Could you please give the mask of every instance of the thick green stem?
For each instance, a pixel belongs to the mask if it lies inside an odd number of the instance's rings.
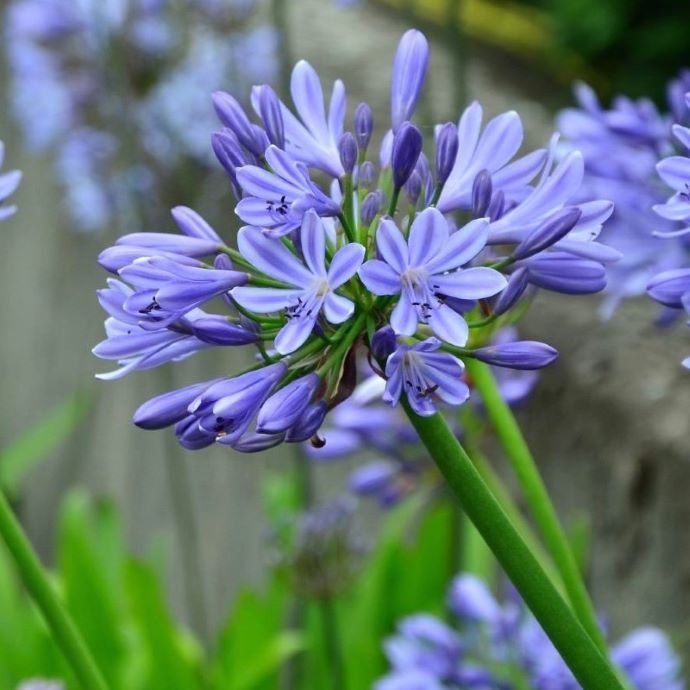
[[[595,610],[584,584],[568,541],[528,446],[510,408],[503,399],[489,367],[478,361],[466,359],[467,371],[482,399],[488,415],[504,450],[512,465],[546,546],[559,572],[573,609],[587,632],[600,650],[606,653],[606,643],[597,621]]]
[[[52,587],[43,569],[37,556],[14,514],[3,492],[0,490],[0,534],[5,542],[15,562],[25,586],[39,608],[64,656],[71,667],[78,681],[84,690],[108,690],[106,683],[88,649],[80,633]]]
[[[542,568],[452,432],[439,412],[429,417],[419,417],[404,400],[404,407],[421,440],[465,510],[528,606],[549,637],[584,690],[624,690],[616,673],[605,655],[600,651]]]

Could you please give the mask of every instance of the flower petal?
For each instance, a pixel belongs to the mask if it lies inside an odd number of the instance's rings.
[[[448,224],[442,213],[435,208],[431,207],[421,212],[415,219],[412,225],[408,241],[409,251],[409,265],[416,267],[423,266],[440,252],[448,241],[449,233]]]
[[[478,219],[469,223],[451,234],[443,251],[439,252],[425,267],[430,274],[441,273],[464,265],[476,256],[485,246],[488,238],[489,224],[485,219]]]
[[[314,275],[325,277],[326,273],[324,260],[325,252],[325,229],[320,219],[314,210],[310,209],[305,213],[302,224],[300,237],[302,253],[306,264]]]
[[[443,275],[435,275],[431,280],[435,289],[445,295],[461,299],[473,300],[493,296],[505,288],[507,284],[505,277],[496,270],[486,267],[475,267]]]
[[[339,249],[333,257],[328,272],[328,281],[332,289],[336,289],[342,285],[352,277],[360,268],[365,253],[365,249],[362,245],[355,243],[350,243]]]
[[[690,181],[690,158],[682,156],[670,156],[657,164],[657,170],[661,178],[671,187],[678,192],[687,192]]]
[[[316,313],[309,316],[300,317],[291,319],[279,332],[274,342],[275,349],[281,354],[290,354],[299,348],[308,338],[314,327],[316,319]]]
[[[389,219],[383,219],[379,224],[376,235],[376,241],[378,250],[384,260],[395,270],[399,273],[403,272],[407,269],[409,262],[408,246],[401,232],[393,221]]]
[[[237,302],[241,306],[250,311],[261,314],[281,311],[295,302],[297,298],[304,292],[300,289],[293,290],[261,287],[243,286],[235,288],[231,291],[231,295]]]
[[[417,312],[411,303],[407,295],[404,291],[400,296],[400,298],[391,315],[390,323],[395,333],[406,336],[410,336],[414,334],[416,330],[418,322]]]
[[[324,314],[327,321],[333,324],[339,324],[344,322],[351,317],[354,312],[354,305],[352,301],[342,296],[332,293],[326,297],[323,307]]]
[[[375,295],[393,295],[399,293],[401,289],[400,277],[389,264],[381,260],[373,259],[365,263],[359,270],[359,275],[366,288]]]
[[[435,309],[431,310],[428,320],[429,325],[437,336],[443,340],[454,345],[463,346],[467,343],[469,332],[468,326],[462,316],[445,305],[441,305]]]
[[[313,135],[321,142],[326,142],[330,137],[326,121],[323,92],[317,72],[306,60],[300,60],[294,67],[291,78],[290,89],[293,101],[296,109],[304,123]]]
[[[243,257],[258,270],[271,277],[299,287],[305,287],[313,282],[313,274],[278,240],[266,237],[260,228],[248,226],[241,229],[238,234],[238,248]]]

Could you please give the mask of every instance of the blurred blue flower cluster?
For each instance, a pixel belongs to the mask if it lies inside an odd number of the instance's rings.
[[[208,95],[223,84],[244,90],[254,82],[275,76],[277,35],[273,29],[253,21],[254,0],[198,0],[182,5],[171,0],[12,0],[6,10],[5,44],[10,66],[11,109],[28,145],[36,151],[48,152],[54,160],[55,173],[63,191],[65,204],[77,228],[88,231],[98,230],[113,222],[158,222],[162,210],[172,205],[166,187],[179,188],[185,175],[189,184],[195,184],[190,162],[205,164],[209,156],[209,137],[215,126]]]
[[[483,580],[471,574],[461,574],[452,583],[447,597],[452,623],[425,613],[410,616],[399,622],[397,633],[385,642],[385,652],[391,666],[391,673],[376,684],[375,690],[431,690],[458,689],[507,690],[529,688],[533,690],[579,690],[579,685],[538,623],[524,605],[514,590],[510,589],[504,602],[497,601]],[[610,649],[612,658],[634,690],[681,690],[686,686],[680,677],[680,662],[664,633],[652,626],[633,630]]]

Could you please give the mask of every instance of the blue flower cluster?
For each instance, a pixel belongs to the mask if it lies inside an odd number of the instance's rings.
[[[26,141],[34,150],[50,152],[54,156],[56,176],[65,193],[65,203],[78,229],[99,230],[115,219],[126,219],[156,208],[154,201],[168,206],[165,181],[171,186],[170,172],[191,159],[204,163],[208,160],[207,142],[214,125],[212,111],[206,104],[206,95],[228,81],[243,89],[257,79],[270,78],[276,71],[276,36],[274,30],[248,23],[254,0],[197,0],[185,11],[172,0],[10,0],[7,7],[5,44],[10,68],[10,105]],[[149,212],[148,221],[158,220]]]
[[[515,319],[538,287],[571,295],[598,292],[606,285],[606,266],[620,254],[595,240],[613,208],[610,200],[582,199],[583,155],[575,151],[556,161],[557,134],[548,147],[517,156],[524,136],[521,120],[513,111],[484,122],[481,105],[472,103],[455,122],[434,127],[434,150],[427,155],[421,130],[411,122],[427,72],[429,49],[424,35],[412,29],[402,36],[392,68],[390,125],[378,148],[372,148],[373,112],[365,102],[355,108],[350,130],[346,130],[346,93],[344,83],[336,80],[327,104],[317,72],[304,60],[295,65],[291,80],[292,110],[268,84],[252,88],[253,119],[230,93],[216,92],[212,100],[223,127],[212,136],[213,151],[226,171],[237,200],[236,213],[244,223],[233,249],[193,210],[177,206],[172,215],[183,234],[137,233],[126,235],[99,256],[101,265],[116,275],[99,297],[108,314],[106,339],[94,349],[97,356],[118,361],[120,368],[106,378],[180,359],[212,346],[254,345],[258,363],[240,374],[166,393],[142,405],[133,421],[147,430],[172,425],[182,446],[195,449],[217,442],[246,452],[314,438],[328,411],[348,398],[355,386],[360,352],[385,381],[382,399],[392,406],[403,400],[417,415],[433,415],[441,403],[457,407],[470,397],[462,358],[472,357],[497,366],[518,370],[538,369],[552,362],[558,354],[548,344],[530,341],[490,343],[498,327]],[[227,308],[222,314],[208,313],[206,304],[214,300]]]
[[[557,123],[565,138],[565,149],[577,149],[583,154],[585,164],[584,193],[611,199],[615,204],[615,210],[602,235],[602,241],[620,251],[623,258],[611,267],[603,310],[604,315],[611,315],[622,299],[644,294],[650,280],[659,272],[678,268],[687,264],[690,250],[687,238],[681,233],[683,217],[676,209],[668,208],[664,201],[668,195],[664,167],[670,164],[659,162],[685,146],[678,133],[690,120],[685,104],[685,95],[690,89],[690,71],[684,71],[667,85],[668,113],[661,113],[650,99],[633,100],[624,96],[617,96],[609,109],[603,107],[590,87],[579,83],[574,91],[579,107],[567,109],[560,113]]]
[[[448,603],[454,626],[432,615],[423,613],[404,618],[399,624],[396,634],[385,642],[385,651],[392,671],[375,685],[375,690],[458,690],[481,689],[508,690],[526,688],[537,690],[579,690],[579,685],[542,629],[512,589],[504,603],[498,602],[482,580],[470,574],[462,574],[453,581],[449,590]],[[611,648],[611,656],[634,690],[682,690],[685,686],[680,676],[680,662],[664,633],[654,627],[635,629]]]
[[[671,129],[679,145],[679,155],[669,156],[658,163],[657,168],[659,175],[674,192],[665,202],[654,207],[655,212],[664,219],[675,222],[681,226],[665,241],[686,240],[690,235],[690,127],[676,122]],[[648,294],[656,301],[673,310],[682,310],[690,315],[690,256],[686,253],[683,266],[675,269],[665,270],[654,276],[647,286]],[[690,92],[685,94],[684,100],[685,110],[681,121],[690,125]],[[685,367],[690,368],[690,356],[682,362]]]

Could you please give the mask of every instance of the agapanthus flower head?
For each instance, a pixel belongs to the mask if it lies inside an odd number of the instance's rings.
[[[10,106],[20,129],[31,148],[53,156],[56,180],[63,190],[65,204],[78,229],[99,230],[116,221],[131,222],[136,216],[155,224],[170,201],[169,196],[180,164],[206,166],[211,158],[207,142],[215,121],[208,99],[211,92],[230,82],[241,89],[275,74],[277,40],[272,29],[249,23],[249,12],[255,0],[233,0],[229,2],[194,2],[178,8],[175,3],[144,0],[79,0],[12,0],[7,3],[5,45],[10,71]],[[136,150],[136,163],[121,156],[122,149]]]
[[[393,407],[403,400],[414,414],[427,415],[463,404],[471,395],[464,377],[464,359],[475,357],[512,372],[543,367],[555,359],[556,351],[541,342],[491,343],[501,325],[513,319],[520,301],[537,286],[572,294],[598,291],[605,285],[605,266],[616,254],[595,241],[612,208],[607,200],[577,198],[583,175],[582,157],[576,152],[556,163],[554,137],[549,148],[514,158],[522,142],[522,126],[516,112],[494,117],[482,131],[482,108],[473,103],[455,124],[440,124],[429,142],[412,120],[428,67],[428,43],[418,30],[404,34],[393,62],[390,127],[377,148],[372,144],[373,112],[363,103],[348,117],[344,83],[336,81],[327,105],[319,76],[311,65],[301,60],[293,70],[290,89],[295,112],[266,84],[252,89],[253,116],[242,106],[242,96],[218,92],[212,98],[222,126],[211,143],[238,199],[235,212],[245,224],[238,233],[237,251],[190,209],[176,208],[173,215],[183,235],[132,233],[100,255],[100,263],[119,278],[102,297],[111,315],[108,338],[96,353],[121,361],[120,374],[186,356],[200,349],[248,344],[256,348],[257,361],[250,369],[213,384],[169,419],[183,447],[197,448],[216,442],[252,452],[280,443],[310,440],[323,447],[319,429],[331,409],[356,425],[357,412],[347,401],[356,389],[362,361],[380,380],[376,396]],[[410,468],[388,475],[378,466],[379,475],[360,476],[354,484],[392,502]],[[241,410],[234,405],[240,395],[246,403]],[[354,435],[367,433],[365,421]]]
[[[584,156],[585,172],[581,193],[606,197],[614,202],[615,210],[601,237],[603,243],[620,252],[622,259],[611,267],[602,314],[610,315],[622,299],[643,294],[650,279],[659,272],[678,268],[687,263],[690,245],[682,230],[690,220],[689,206],[683,197],[684,188],[683,164],[690,141],[685,93],[690,87],[686,72],[668,83],[668,113],[661,113],[650,99],[633,100],[624,96],[616,96],[608,109],[602,105],[593,90],[585,84],[576,85],[575,94],[579,107],[565,110],[559,115],[558,125],[565,136],[565,149],[576,149]],[[669,199],[666,184],[670,185],[677,193]]]
[[[5,204],[8,199],[16,190],[21,180],[21,171],[14,170],[0,174],[0,221],[8,218],[16,212],[16,206]],[[4,145],[0,140],[0,168],[4,159]]]
[[[679,155],[672,155],[660,161],[657,165],[658,174],[673,193],[664,203],[657,204],[654,209],[657,215],[666,220],[675,222],[681,227],[662,236],[662,245],[670,245],[673,252],[673,243],[682,242],[687,250],[690,239],[690,128],[677,123],[673,127],[673,134],[680,147]],[[666,269],[651,277],[646,286],[647,293],[655,300],[671,310],[683,310],[690,314],[690,252],[685,252],[683,260],[680,261],[681,267]],[[682,103],[685,107],[683,122],[690,122],[690,91],[682,98]],[[690,368],[690,356],[682,362],[685,367]],[[681,104],[677,103],[673,113],[679,114]],[[690,82],[686,85],[690,90]]]
[[[392,671],[375,687],[395,690],[418,687],[413,684],[407,685],[407,678],[428,677],[428,684],[419,687],[441,688],[476,687],[513,690],[524,686],[538,690],[581,690],[579,685],[547,636],[513,590],[509,592],[504,601],[497,600],[485,582],[477,576],[465,573],[455,578],[449,589],[448,606],[453,618],[453,626],[429,614],[413,615],[401,621],[394,636],[385,641],[384,649]],[[682,690],[685,686],[680,675],[680,660],[673,650],[666,635],[658,628],[644,627],[633,631],[611,647],[611,655],[632,689],[637,690]]]

